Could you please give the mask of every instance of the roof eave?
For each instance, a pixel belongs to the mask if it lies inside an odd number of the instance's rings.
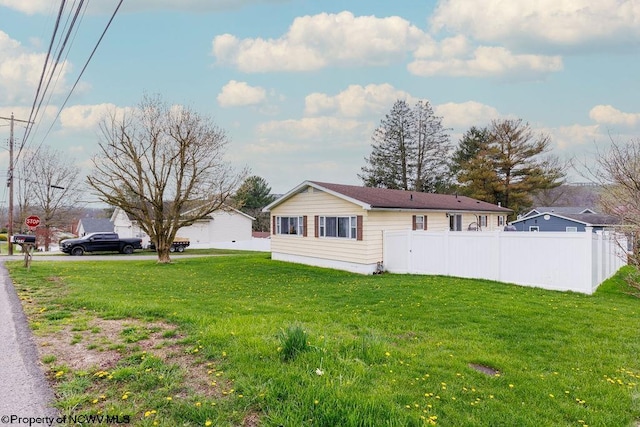
[[[312,181],[306,180],[279,198],[263,208],[261,212],[270,212],[271,210],[297,194],[305,187],[311,187],[322,191],[344,200],[360,206],[365,210],[371,210],[372,206],[371,205],[322,186]]]

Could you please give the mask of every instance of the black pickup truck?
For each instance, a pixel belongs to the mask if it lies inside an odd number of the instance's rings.
[[[87,252],[93,252],[116,251],[125,254],[129,254],[133,253],[135,249],[142,249],[142,239],[138,238],[119,238],[118,233],[94,233],[88,234],[79,238],[61,240],[60,245],[61,251],[75,256],[80,256]]]

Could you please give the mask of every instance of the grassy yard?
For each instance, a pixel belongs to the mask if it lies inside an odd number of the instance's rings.
[[[37,261],[27,272],[18,261],[7,264],[37,338],[63,413],[129,416],[133,425],[190,426],[260,425],[265,426],[637,426],[640,419],[640,300],[627,295],[620,276],[607,281],[594,296],[538,290],[485,281],[441,277],[392,275],[366,276],[271,261],[266,254],[180,259],[170,265],[157,265],[154,261],[56,262]],[[80,348],[86,365],[71,363],[58,348]],[[120,322],[120,330],[109,335],[111,321]]]

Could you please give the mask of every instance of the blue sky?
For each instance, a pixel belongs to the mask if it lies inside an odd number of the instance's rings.
[[[227,157],[232,163],[266,179],[275,192],[284,193],[306,179],[359,185],[357,175],[371,149],[371,134],[396,99],[428,100],[449,129],[454,145],[470,126],[487,126],[492,119],[523,118],[535,131],[550,135],[554,153],[563,159],[589,159],[597,149],[606,149],[610,136],[621,141],[637,138],[640,128],[640,2],[633,0],[540,0],[531,2],[502,0],[383,1],[379,0],[332,1],[260,0],[126,0],[64,110],[59,110],[116,5],[118,0],[91,0],[51,96],[25,146],[25,151],[47,144],[62,151],[90,173],[90,156],[96,152],[99,120],[107,109],[135,108],[145,93],[160,94],[166,102],[187,105],[212,118],[230,137]],[[0,116],[27,119],[60,2],[49,0],[0,0]],[[0,121],[0,141],[8,140],[7,121]],[[0,150],[0,167],[5,174],[8,152]],[[17,141],[22,141],[22,128],[16,128]],[[572,180],[584,180],[572,172]]]

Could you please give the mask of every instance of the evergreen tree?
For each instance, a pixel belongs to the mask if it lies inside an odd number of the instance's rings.
[[[449,183],[447,167],[448,155],[450,151],[449,137],[442,125],[442,118],[435,116],[432,108],[428,101],[418,101],[413,110],[413,117],[412,136],[416,142],[415,175],[413,188],[418,191],[429,192],[436,192],[446,187]]]
[[[362,172],[359,176],[363,181],[365,186],[420,191],[435,191],[446,183],[446,160],[449,149],[449,137],[442,126],[440,117],[435,117],[428,101],[419,101],[412,110],[405,100],[397,100],[372,136],[373,143],[371,155],[365,159],[367,165],[361,168]]]
[[[519,120],[511,120],[493,121],[488,129],[471,128],[463,137],[455,153],[450,168],[456,175],[460,193],[492,203],[498,203],[519,213],[532,206],[534,196],[537,192],[559,186],[564,176],[564,171],[557,158],[549,155],[550,139],[545,135],[534,135],[529,125]]]
[[[256,219],[252,225],[254,231],[264,231],[269,230],[269,214],[261,211],[263,207],[275,200],[275,196],[271,194],[271,189],[267,182],[262,177],[256,176],[250,176],[241,185],[234,196],[234,200],[241,210]]]

